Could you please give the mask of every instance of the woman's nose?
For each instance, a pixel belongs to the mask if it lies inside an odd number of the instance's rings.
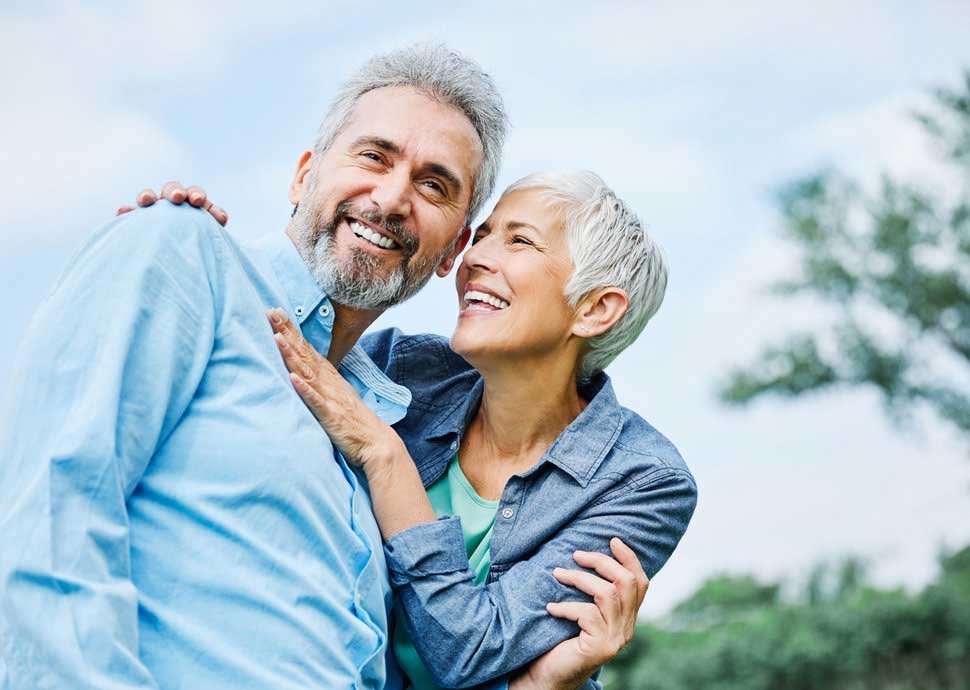
[[[464,267],[468,269],[475,268],[489,272],[496,272],[499,261],[496,255],[496,249],[490,241],[490,237],[486,237],[472,244],[464,254],[462,260]]]

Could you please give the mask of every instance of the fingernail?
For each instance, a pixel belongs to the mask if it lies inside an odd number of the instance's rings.
[[[202,198],[201,194],[191,194],[191,199],[192,203],[197,203],[201,202]]]
[[[282,320],[277,309],[273,308],[268,311],[268,315],[271,322],[275,325],[279,325],[282,321]]]
[[[274,334],[274,338],[276,341],[280,349],[287,350],[289,346],[281,334]]]

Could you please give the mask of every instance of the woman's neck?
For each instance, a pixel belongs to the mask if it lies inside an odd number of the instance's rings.
[[[476,461],[519,466],[528,461],[527,467],[518,467],[517,471],[530,467],[580,413],[586,404],[578,394],[572,362],[564,359],[557,361],[532,362],[511,364],[483,371],[484,391],[481,405],[468,431],[472,433],[479,457]]]

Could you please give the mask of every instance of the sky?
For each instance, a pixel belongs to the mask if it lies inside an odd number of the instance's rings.
[[[970,543],[970,461],[966,444],[928,417],[908,432],[887,421],[877,397],[869,391],[843,391],[793,402],[767,400],[741,411],[720,406],[714,392],[727,371],[787,332],[824,321],[826,309],[810,302],[781,303],[765,295],[765,285],[792,272],[793,255],[781,239],[775,194],[784,183],[818,170],[838,168],[871,185],[882,171],[939,190],[948,182],[908,112],[926,105],[930,88],[955,84],[970,61],[970,4],[963,2],[639,2],[635,3],[501,2],[434,7],[358,2],[170,2],[162,3],[5,3],[0,11],[0,156],[0,303],[7,325],[0,333],[0,391],[7,392],[20,332],[82,241],[142,188],[174,179],[201,184],[231,215],[229,231],[243,240],[284,229],[288,217],[287,184],[336,87],[350,71],[375,52],[421,40],[444,41],[478,61],[498,82],[513,123],[498,189],[530,171],[564,168],[592,168],[635,208],[667,255],[672,271],[664,305],[639,340],[609,368],[621,402],[643,416],[675,442],[697,478],[700,504],[675,556],[653,582],[642,614],[660,617],[712,573],[748,572],[797,584],[815,563],[855,554],[867,558],[878,582],[915,589],[934,576],[938,551]],[[374,327],[395,325],[409,332],[451,333],[457,310],[451,277],[433,280],[420,296],[386,313]]]

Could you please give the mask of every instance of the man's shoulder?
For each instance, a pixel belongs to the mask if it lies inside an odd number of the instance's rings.
[[[149,252],[173,254],[187,260],[213,251],[229,239],[225,231],[207,212],[185,205],[177,206],[163,200],[150,207],[137,210],[119,217],[102,227],[95,239],[123,246],[143,246]]]
[[[137,210],[118,217],[98,228],[76,255],[54,288],[54,293],[64,281],[78,280],[87,281],[114,280],[119,290],[130,289],[124,285],[126,281],[169,280],[185,285],[194,281],[211,282],[220,272],[221,257],[226,253],[224,247],[228,240],[224,230],[206,213],[198,209],[175,206],[167,202],[159,202],[151,207]]]
[[[478,376],[477,372],[461,357],[451,349],[447,338],[434,334],[406,334],[396,327],[369,333],[362,337],[360,343],[362,347],[380,369],[393,381],[408,388],[412,393],[414,401],[419,405],[438,400],[446,391],[458,388],[471,388]]]
[[[198,262],[216,253],[229,238],[223,228],[204,211],[187,206],[176,206],[163,200],[150,207],[136,210],[118,217],[100,227],[91,238],[81,254],[93,254],[132,260],[166,258],[178,262]]]

